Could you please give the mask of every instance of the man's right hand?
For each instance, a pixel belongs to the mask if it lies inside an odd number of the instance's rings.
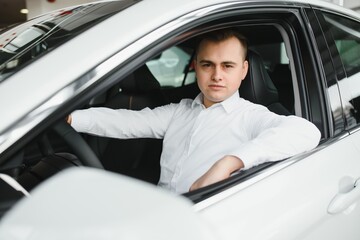
[[[66,122],[70,125],[71,125],[72,119],[71,115],[68,115],[66,118]]]

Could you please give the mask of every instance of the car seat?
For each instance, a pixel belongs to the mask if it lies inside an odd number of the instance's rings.
[[[249,63],[249,68],[248,72],[239,89],[240,95],[241,97],[250,101],[254,103],[260,104],[265,106],[271,111],[278,114],[283,115],[291,115],[291,113],[280,103],[279,98],[278,91],[271,79],[266,69],[262,59],[259,54],[249,49],[247,58]]]

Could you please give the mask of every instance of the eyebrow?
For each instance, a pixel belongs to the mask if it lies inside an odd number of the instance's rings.
[[[237,63],[232,61],[223,61],[225,62],[221,62],[221,64],[227,64],[225,65],[229,64],[232,65],[237,65]],[[200,63],[209,63],[213,64],[214,62],[209,60],[203,59],[205,60],[200,60]]]

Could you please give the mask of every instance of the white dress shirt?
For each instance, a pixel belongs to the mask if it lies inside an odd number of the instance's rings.
[[[161,167],[161,173],[158,185],[178,193],[187,192],[193,183],[200,177],[217,161],[226,155],[234,155],[242,160],[246,169],[265,162],[281,160],[316,147],[320,139],[320,132],[313,124],[302,118],[294,116],[281,116],[273,113],[263,106],[252,103],[239,97],[239,93],[235,94],[226,100],[207,108],[203,105],[202,94],[198,95],[195,100],[185,99],[177,104],[171,104],[152,109],[146,108],[140,111],[134,111],[122,109],[116,110],[105,108],[93,108],[85,110],[75,111],[72,115],[72,126],[78,131],[101,136],[124,139],[133,138],[163,138],[163,149],[160,161]]]

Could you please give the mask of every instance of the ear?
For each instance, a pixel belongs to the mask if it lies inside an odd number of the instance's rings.
[[[241,80],[244,80],[247,74],[248,70],[249,64],[247,60],[246,59],[243,63],[243,67],[242,72]]]

